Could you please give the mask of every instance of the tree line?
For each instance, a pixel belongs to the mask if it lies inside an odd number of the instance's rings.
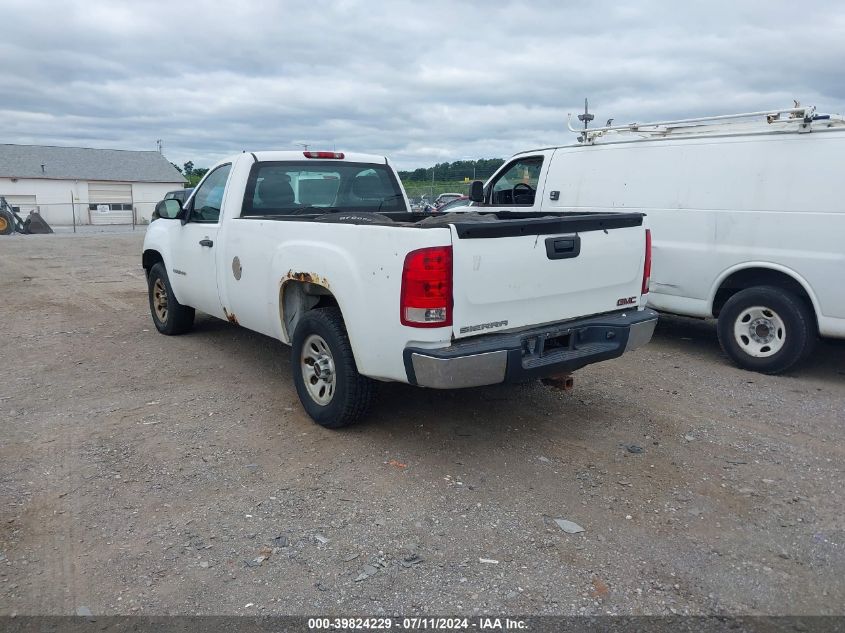
[[[194,167],[194,164],[191,160],[184,163],[183,167],[171,162],[172,165],[185,177],[188,182],[187,187],[193,187],[197,185],[204,175],[208,172],[209,168],[198,168]]]
[[[476,179],[482,180],[487,178],[504,163],[504,159],[498,158],[487,158],[489,159],[463,160],[451,162],[438,163],[431,167],[398,172],[399,176],[403,183],[412,182],[417,182],[421,183],[435,181],[462,181],[467,178],[471,180]]]

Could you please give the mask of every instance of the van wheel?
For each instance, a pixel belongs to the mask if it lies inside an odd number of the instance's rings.
[[[736,293],[726,302],[718,317],[717,331],[720,344],[727,355],[740,367],[768,374],[776,374],[786,371],[811,353],[816,341],[816,335],[813,316],[806,304],[793,293],[776,287],[762,286],[746,289]]]
[[[356,423],[366,415],[374,394],[374,381],[359,374],[340,310],[331,307],[314,309],[306,313],[298,323],[293,336],[291,357],[293,377],[299,398],[306,411],[313,420],[325,428],[336,429]]]
[[[174,295],[163,263],[159,262],[152,267],[148,276],[148,293],[151,315],[155,326],[159,332],[168,335],[176,335],[186,333],[192,328],[195,315],[194,308],[180,304]]]

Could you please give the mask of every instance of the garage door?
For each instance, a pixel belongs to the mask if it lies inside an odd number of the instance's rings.
[[[24,218],[27,216],[30,211],[38,211],[35,195],[4,195],[5,198],[9,205]]]
[[[88,184],[89,214],[91,224],[131,224],[133,219],[133,205],[131,183],[93,183]]]

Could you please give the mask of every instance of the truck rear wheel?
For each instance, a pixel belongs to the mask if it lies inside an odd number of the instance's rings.
[[[195,315],[194,308],[180,304],[174,295],[163,263],[159,262],[152,267],[148,276],[148,293],[151,316],[158,331],[167,335],[176,335],[186,333],[192,328]]]
[[[297,324],[292,340],[291,367],[296,389],[302,405],[315,422],[327,428],[336,429],[356,423],[366,415],[374,393],[375,381],[359,375],[341,313],[336,307],[314,309],[306,313]]]
[[[761,286],[746,289],[736,293],[727,301],[719,314],[717,328],[719,341],[726,354],[740,367],[768,374],[777,374],[787,370],[810,354],[816,342],[816,334],[812,313],[804,302],[791,292],[773,286]]]

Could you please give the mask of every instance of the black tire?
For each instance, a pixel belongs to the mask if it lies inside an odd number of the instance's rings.
[[[174,294],[169,281],[164,264],[160,262],[151,267],[148,277],[148,296],[151,315],[156,328],[160,332],[167,335],[179,335],[190,331],[193,326],[195,314],[194,308],[180,304]],[[164,300],[164,312],[161,308],[160,300]]]
[[[12,214],[10,214],[3,209],[0,213],[0,235],[8,235],[13,233],[15,229],[15,219]]]
[[[758,286],[739,291],[728,299],[719,314],[717,328],[719,341],[722,348],[735,364],[742,368],[767,374],[777,374],[788,370],[807,357],[814,348],[817,338],[814,316],[807,304],[790,291],[770,286]],[[759,331],[752,325],[760,321]]]
[[[375,382],[359,374],[340,310],[333,307],[313,309],[304,315],[297,325],[292,340],[291,369],[299,398],[306,411],[315,422],[326,428],[336,429],[351,425],[361,420],[368,411],[375,392]],[[319,352],[313,343],[319,339],[324,343],[328,354],[320,354],[320,360],[329,362],[331,367],[328,400],[321,402],[311,393],[328,384],[319,380],[319,370],[313,376],[308,368],[316,365],[306,362]],[[310,387],[306,385],[305,371],[309,371]]]

